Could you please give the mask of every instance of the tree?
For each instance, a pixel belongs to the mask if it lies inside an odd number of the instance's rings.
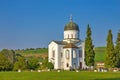
[[[14,50],[3,49],[1,52],[1,54],[2,54],[13,64],[15,61],[15,54]]]
[[[22,57],[18,56],[17,58],[17,62],[15,62],[14,67],[14,69],[15,71],[19,69],[22,70],[26,69],[27,65],[26,60],[25,61],[24,57]]]
[[[120,68],[120,30],[117,35],[116,43],[115,50],[117,60],[117,64],[116,67]]]
[[[30,58],[30,60],[29,58],[27,62],[29,63],[27,63],[28,69],[33,69],[34,71],[37,67],[38,69],[39,64],[39,60],[35,58]]]
[[[86,65],[90,67],[95,65],[94,64],[95,60],[94,62],[95,53],[93,49],[94,49],[94,47],[92,43],[92,39],[91,36],[92,34],[91,29],[88,23],[87,29],[85,41],[85,61]]]
[[[44,68],[45,69],[49,68],[48,67],[48,59],[49,58],[45,57],[42,63],[42,65]]]
[[[0,52],[0,71],[8,71],[12,70],[13,66],[11,62],[2,54]]]
[[[48,62],[48,69],[51,69],[49,70],[54,69],[54,65],[50,62]]]
[[[48,57],[45,57],[42,62],[42,63],[39,67],[39,69],[53,69],[54,67],[54,65],[50,62],[48,62]]]
[[[108,31],[107,42],[106,51],[106,55],[105,66],[108,68],[112,68],[116,66],[116,55],[114,49],[113,39],[112,30],[110,30]]]

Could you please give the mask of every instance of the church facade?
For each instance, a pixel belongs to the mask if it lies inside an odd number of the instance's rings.
[[[84,47],[84,43],[83,41],[79,39],[79,31],[80,33],[79,26],[74,22],[73,22],[72,18],[70,18],[70,22],[65,25],[64,30],[64,39],[61,41],[54,41],[56,40],[51,41],[49,45],[48,46],[48,58],[49,62],[52,62],[54,66],[54,69],[61,69],[65,70],[78,69],[83,69],[88,67],[85,64],[84,57],[85,59]]]

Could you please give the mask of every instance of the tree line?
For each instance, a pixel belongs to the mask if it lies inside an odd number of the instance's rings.
[[[0,53],[0,71],[10,71],[25,70],[34,70],[49,69],[53,69],[54,67],[52,63],[50,62],[48,62],[48,58],[46,57],[47,58],[42,58],[42,60],[38,59],[40,58],[35,58],[34,56],[32,57],[26,58],[20,54],[17,53],[17,55],[14,50],[3,49]]]
[[[108,30],[108,33],[106,41],[106,54],[105,59],[106,57],[105,62],[105,67],[108,68],[120,68],[120,30],[117,34],[117,38],[115,43],[114,44],[113,39],[112,30],[110,30],[112,29]],[[92,31],[89,24],[88,23],[87,28],[85,42],[85,62],[88,67],[89,68],[95,66],[95,61],[94,58],[95,60],[95,55],[94,46],[92,42]]]
[[[112,30],[109,30],[108,33],[106,41],[107,42],[106,47],[106,55],[105,66],[108,68],[116,68],[114,67],[119,68],[120,68],[120,30],[117,34],[117,38],[115,43],[114,45],[113,38]]]

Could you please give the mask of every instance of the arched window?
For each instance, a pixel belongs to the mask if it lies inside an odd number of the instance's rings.
[[[76,58],[76,50],[73,50],[73,58]]]
[[[70,53],[69,55],[69,50],[66,50],[66,59],[69,59]]]

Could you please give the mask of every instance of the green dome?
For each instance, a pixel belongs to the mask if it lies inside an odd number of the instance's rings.
[[[64,31],[69,30],[75,30],[79,31],[79,28],[77,24],[71,21],[69,23],[65,25],[64,30]]]

